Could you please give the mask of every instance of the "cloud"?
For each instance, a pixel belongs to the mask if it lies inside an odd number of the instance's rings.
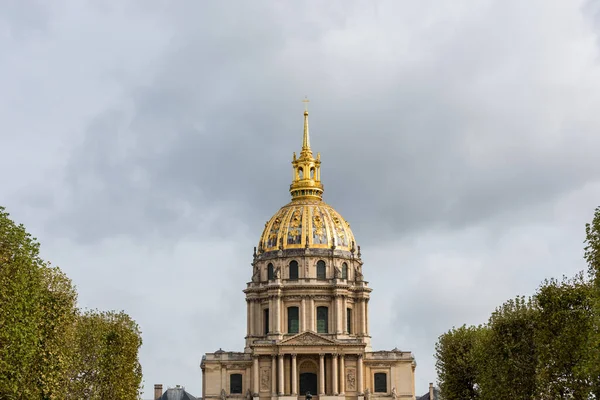
[[[434,373],[432,355],[436,336],[453,325],[484,322],[493,308],[518,293],[531,293],[542,278],[580,270],[581,231],[596,204],[600,171],[594,150],[599,147],[600,73],[598,69],[598,11],[593,2],[487,1],[476,3],[423,1],[418,3],[343,1],[275,4],[266,1],[240,2],[233,7],[219,3],[122,2],[118,4],[14,3],[0,19],[0,43],[6,50],[0,68],[0,84],[9,95],[0,99],[0,134],[9,151],[0,156],[5,202],[10,212],[38,235],[51,261],[62,266],[78,285],[83,306],[126,309],[141,323],[144,334],[143,360],[147,386],[157,382],[184,384],[194,393],[200,394],[199,358],[205,351],[241,349],[244,330],[243,277],[250,278],[250,256],[266,220],[289,200],[290,160],[301,147],[303,97],[310,97],[311,146],[322,154],[325,199],[350,222],[365,257],[365,275],[375,289],[371,307],[389,312],[370,316],[374,347],[413,349],[419,362],[418,387],[426,388]]]

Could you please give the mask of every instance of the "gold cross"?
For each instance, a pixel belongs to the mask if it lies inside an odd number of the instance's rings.
[[[305,103],[305,111],[308,111],[308,105],[309,101],[305,95],[305,99],[301,101],[304,103]]]

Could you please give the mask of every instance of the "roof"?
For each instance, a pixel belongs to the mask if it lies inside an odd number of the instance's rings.
[[[434,397],[435,398],[431,399],[430,396],[429,392],[424,395],[420,397],[417,397],[417,400],[439,400],[440,399],[439,394],[439,390],[436,388],[434,388]]]
[[[187,392],[185,390],[183,387],[176,387],[167,389],[159,399],[160,400],[199,400]]]

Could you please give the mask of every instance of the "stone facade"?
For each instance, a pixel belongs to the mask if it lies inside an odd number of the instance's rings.
[[[387,351],[372,351],[369,330],[369,299],[372,290],[363,276],[360,247],[356,246],[350,226],[335,210],[322,201],[323,186],[320,181],[320,155],[313,159],[308,132],[308,112],[305,112],[303,149],[298,159],[294,153],[294,177],[290,190],[293,200],[277,212],[267,223],[253,257],[252,277],[245,290],[247,306],[247,329],[244,352],[218,352],[206,354],[202,359],[203,399],[245,398],[249,400],[287,400],[303,398],[309,390],[315,400],[349,399],[366,400],[379,398],[415,399],[414,377],[415,361],[411,352],[397,350]]]

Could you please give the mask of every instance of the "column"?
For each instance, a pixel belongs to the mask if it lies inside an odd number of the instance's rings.
[[[306,325],[306,298],[302,297],[301,301],[300,314],[300,332],[306,331],[307,330]]]
[[[281,299],[278,294],[275,298],[276,312],[275,333],[281,333]]]
[[[309,312],[308,325],[308,329],[312,331],[316,331],[315,326],[315,318],[316,320],[315,312],[316,312],[315,308],[314,299],[313,297],[309,297],[309,302],[308,300],[309,306],[308,308]]]
[[[325,394],[325,371],[324,354],[319,354],[319,386],[318,390],[320,396]]]
[[[276,355],[272,355],[272,363],[271,386],[271,390],[272,396],[276,396],[277,392],[277,370]]]
[[[361,395],[364,393],[363,384],[364,379],[363,372],[363,355],[359,353],[358,357],[357,364],[357,387],[359,395]]]
[[[366,303],[365,299],[360,299],[361,311],[361,335],[366,335],[367,332],[366,327],[366,317],[367,319],[366,312]]]
[[[273,326],[274,328],[274,323],[275,315],[274,317],[275,312],[274,307],[274,301],[272,296],[270,297],[269,298],[269,322],[268,333],[270,334],[274,331]]]
[[[347,334],[349,333],[347,329],[348,324],[347,319],[347,296],[344,296],[343,299],[342,312],[343,310],[343,332]]]
[[[365,299],[365,333],[368,337],[369,333],[369,320],[368,316],[369,314],[368,309],[368,305],[369,299]]]
[[[340,354],[339,367],[339,373],[340,379],[339,384],[340,386],[339,391],[340,395],[345,394],[345,356],[344,354]]]
[[[253,390],[255,395],[258,395],[260,389],[259,386],[259,363],[258,356],[253,356]]]
[[[284,355],[279,353],[278,358],[278,378],[279,376],[278,385],[278,394],[283,396],[284,392]]]
[[[292,395],[297,396],[297,383],[298,379],[297,374],[297,355],[292,353],[291,358],[292,358],[291,363],[291,389]]]
[[[253,304],[252,300],[247,300],[247,334],[248,336],[253,335],[253,331],[252,326],[254,318],[253,317]]]
[[[335,333],[338,334],[342,334],[340,306],[341,301],[341,299],[339,295],[335,295],[334,299],[335,319]]]
[[[338,354],[333,353],[335,354],[332,354],[332,389],[333,395],[338,395],[338,362],[337,364],[338,358]]]

